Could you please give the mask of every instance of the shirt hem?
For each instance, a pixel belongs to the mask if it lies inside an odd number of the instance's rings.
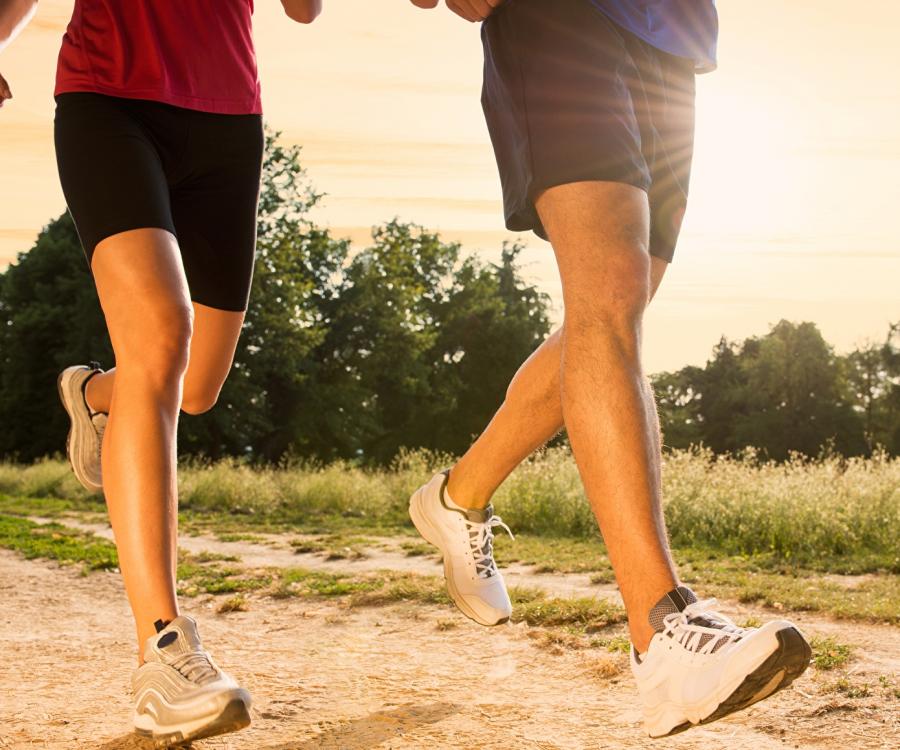
[[[97,93],[120,98],[150,100],[186,109],[217,114],[230,114],[234,115],[249,114],[262,115],[262,109],[259,97],[249,100],[230,100],[212,99],[179,94],[154,88],[142,89],[121,89],[111,86],[106,86],[90,81],[67,80],[56,84],[54,96],[65,93],[82,92]]]

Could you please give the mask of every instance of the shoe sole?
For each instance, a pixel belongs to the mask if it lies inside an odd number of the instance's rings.
[[[440,551],[443,565],[443,574],[450,597],[461,613],[471,620],[483,626],[490,627],[504,624],[509,621],[509,616],[496,621],[486,621],[478,616],[459,593],[453,581],[453,577],[450,573],[446,556],[439,542],[440,534],[432,527],[418,507],[421,490],[417,490],[411,497],[409,505],[409,515],[415,527],[423,539]]]
[[[74,456],[76,445],[80,454],[84,452],[84,446],[90,442],[85,434],[86,430],[95,430],[92,423],[86,424],[83,415],[77,413],[67,397],[67,378],[72,376],[69,370],[65,370],[57,377],[57,387],[60,400],[70,419],[70,428],[67,436],[66,445],[67,457],[77,480],[84,488],[93,493],[98,493],[102,491],[102,485],[98,485],[87,477],[82,470],[84,455]]]
[[[746,677],[736,689],[708,716],[700,721],[701,725],[711,723],[731,714],[745,709],[787,687],[806,670],[810,662],[812,653],[809,645],[797,629],[792,627],[781,630],[775,634],[779,644],[778,648],[758,667]],[[695,725],[690,722],[684,722],[663,735],[654,736],[654,739],[671,736],[687,730]]]
[[[157,733],[147,730],[135,729],[135,734],[151,740],[156,748],[167,748],[185,744],[198,740],[238,731],[247,727],[252,722],[245,702],[238,697],[229,702],[220,714],[208,724],[192,732],[186,734],[180,731],[161,733]]]

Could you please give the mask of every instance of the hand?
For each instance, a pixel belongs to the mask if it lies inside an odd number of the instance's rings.
[[[447,7],[462,18],[471,22],[483,21],[491,15],[495,8],[502,4],[505,0],[446,0]],[[431,9],[436,7],[440,0],[411,0],[412,4],[423,9]]]
[[[12,94],[8,84],[1,74],[0,76],[0,107],[2,107],[5,101],[12,98]]]
[[[505,0],[446,0],[447,7],[452,11],[461,17],[471,22],[477,22],[486,20],[493,12],[495,8],[502,4]]]

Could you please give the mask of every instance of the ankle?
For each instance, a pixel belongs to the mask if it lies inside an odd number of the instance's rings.
[[[490,503],[490,495],[483,499],[484,496],[472,491],[472,488],[465,484],[460,478],[460,474],[455,468],[450,471],[447,484],[445,488],[445,497],[459,507],[466,509],[485,509]]]
[[[630,640],[634,649],[640,656],[644,656],[649,649],[653,637],[656,633],[650,626],[634,627],[629,623]]]
[[[99,373],[88,379],[84,386],[83,393],[85,402],[91,414],[102,413],[109,413],[108,404],[104,404],[101,399],[102,393],[100,392],[98,380],[102,377],[103,373]]]

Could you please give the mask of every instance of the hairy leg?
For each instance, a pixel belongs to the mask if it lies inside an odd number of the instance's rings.
[[[508,388],[505,400],[484,431],[451,470],[447,491],[457,504],[470,508],[482,508],[487,506],[496,490],[514,469],[537,449],[557,434],[564,427],[560,383],[563,330],[559,329],[549,336],[519,369]],[[652,256],[650,274],[650,298],[654,297],[669,263]]]
[[[92,268],[115,354],[117,367],[109,405],[109,420],[104,436],[102,459],[104,489],[119,556],[119,564],[136,623],[140,655],[145,640],[155,632],[153,624],[157,619],[170,620],[178,615],[175,585],[177,521],[176,454],[175,437],[192,332],[193,314],[177,242],[172,235],[160,229],[140,229],[118,234],[101,242],[94,252]]]
[[[653,634],[646,615],[659,599],[678,584],[668,545],[660,498],[660,446],[656,408],[641,365],[642,318],[649,296],[649,212],[646,193],[628,185],[602,182],[583,182],[552,188],[541,195],[536,203],[554,248],[562,281],[566,313],[562,342],[562,403],[565,424],[586,493],[599,524],[628,614],[632,641],[640,652],[646,649]]]
[[[189,361],[184,380],[181,409],[189,414],[199,414],[207,411],[215,405],[222,387],[232,366],[236,348],[246,313],[221,310],[193,302],[194,322],[190,346]],[[116,378],[116,368],[114,367],[89,379],[86,388],[86,399],[92,410],[108,413]]]

